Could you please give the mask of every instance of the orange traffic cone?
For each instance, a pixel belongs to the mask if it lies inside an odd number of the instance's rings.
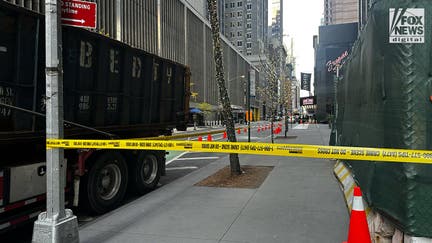
[[[223,139],[226,139],[227,137],[227,135],[226,130],[223,134]]]
[[[366,213],[363,205],[362,194],[360,187],[354,187],[354,194],[352,208],[349,228],[348,239],[347,243],[371,243],[371,240],[367,221],[366,217]]]
[[[212,135],[210,134],[208,134],[207,139],[207,141],[210,141],[208,142],[212,141]]]
[[[198,141],[202,141],[202,136],[199,136],[198,139]]]

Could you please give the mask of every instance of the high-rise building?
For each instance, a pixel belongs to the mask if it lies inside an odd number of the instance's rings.
[[[262,70],[261,63],[266,60],[266,56],[268,44],[268,0],[218,0],[218,11],[221,33],[228,38],[231,43],[236,47],[239,52],[243,53],[253,66],[259,70]],[[252,102],[258,105],[252,107],[255,111],[259,111],[261,117],[265,117],[266,110],[263,106],[263,101],[258,92],[253,91],[251,94],[251,102]],[[264,86],[265,78],[264,72],[260,72],[259,76],[256,78],[256,82],[251,83],[251,86],[256,87]]]
[[[324,0],[324,24],[327,25],[338,24],[351,23],[358,22],[359,18],[359,0]]]
[[[319,41],[317,38],[314,43],[315,53],[314,88],[317,101],[316,118],[321,122],[327,121],[330,116],[335,114],[335,79],[339,69],[348,58],[352,47],[358,36],[358,23],[348,23],[346,24],[337,24],[319,27]]]
[[[280,96],[283,96],[283,92],[280,92],[282,87],[284,86],[283,83],[288,81],[286,69],[287,49],[283,44],[283,0],[271,0],[269,13],[270,13],[269,19],[270,23],[269,30],[269,40],[268,53],[270,58],[270,62],[273,63],[278,82],[278,90],[274,91]],[[284,108],[279,106],[278,112],[282,112]]]
[[[218,8],[220,19],[221,31],[239,51],[247,56],[260,55],[264,53],[267,40],[268,21],[267,18],[268,5],[267,1],[257,0],[219,0],[218,3],[219,4]]]
[[[283,16],[283,1],[279,0],[273,0],[271,1],[270,12],[270,16],[271,20],[270,25],[270,37],[273,38],[278,39],[282,44],[283,32],[283,20],[282,22]]]

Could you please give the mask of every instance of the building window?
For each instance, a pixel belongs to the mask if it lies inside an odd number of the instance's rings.
[[[248,29],[251,29],[252,28],[251,23],[248,23],[247,26]]]
[[[248,11],[249,10],[252,9],[252,4],[248,3],[247,6]]]
[[[252,37],[251,33],[247,33],[247,37],[248,39],[252,38]]]
[[[252,48],[252,43],[250,42],[247,43],[247,48]]]
[[[238,22],[237,25],[237,26],[241,27],[239,26],[242,26],[242,22]]]
[[[237,41],[237,46],[240,46],[238,47],[242,46],[242,41]]]
[[[229,6],[229,4],[227,2],[225,5],[225,8],[228,8]]]
[[[237,11],[237,16],[240,17],[242,16],[242,12],[240,10],[238,13]]]
[[[237,2],[237,7],[241,7],[242,6],[242,2]]]
[[[235,16],[233,11],[232,13],[231,11],[230,16],[230,17],[234,17]]]
[[[234,33],[232,32],[230,32],[230,37],[234,37]]]
[[[237,36],[240,36],[238,37],[242,36],[242,32],[240,30],[237,34]]]
[[[230,27],[235,27],[235,26],[234,22],[231,22],[230,25]]]
[[[235,3],[230,3],[230,7],[233,8],[235,7]]]
[[[245,55],[249,56],[253,54],[251,52],[246,52],[248,53]]]
[[[251,19],[252,15],[253,14],[248,13],[250,14],[247,14],[247,19]]]

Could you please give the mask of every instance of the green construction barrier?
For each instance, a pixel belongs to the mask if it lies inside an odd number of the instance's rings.
[[[344,146],[360,146],[371,147],[432,150],[432,144],[432,60],[432,0],[375,0],[369,14],[368,22],[354,46],[350,57],[343,67],[342,76],[337,82],[337,106],[335,126],[336,144]],[[387,163],[375,162],[345,161],[352,171],[357,182],[361,187],[370,206],[385,216],[406,234],[422,237],[432,237],[432,165]],[[407,37],[407,33],[416,36],[421,36],[421,25],[424,30],[424,43],[389,43],[403,39],[390,38],[396,35]],[[421,9],[425,10],[422,18]]]

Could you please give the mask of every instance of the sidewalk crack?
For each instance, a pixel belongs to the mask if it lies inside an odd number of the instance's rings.
[[[238,219],[246,207],[255,195],[257,193],[258,189],[255,190],[255,191],[248,200],[237,215],[233,221],[229,226],[225,232],[222,236],[218,241],[218,243],[220,243],[224,238],[227,234],[233,225]]]

